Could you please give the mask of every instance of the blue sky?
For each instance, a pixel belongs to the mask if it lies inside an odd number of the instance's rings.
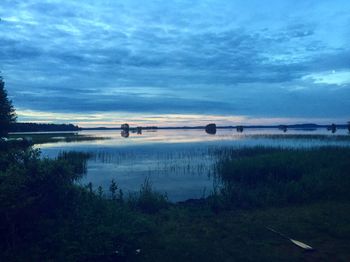
[[[84,126],[114,126],[126,121],[137,124],[178,125],[204,124],[210,121],[220,124],[294,123],[309,122],[327,123],[331,121],[342,123],[350,119],[350,4],[348,0],[323,1],[291,0],[248,1],[236,0],[120,1],[78,1],[0,0],[0,70],[21,121],[56,122],[72,122]]]

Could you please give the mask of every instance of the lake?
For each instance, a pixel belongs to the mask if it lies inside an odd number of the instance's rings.
[[[89,152],[93,155],[87,164],[87,173],[79,183],[84,184],[92,183],[94,188],[102,186],[107,194],[111,179],[115,180],[124,192],[134,192],[139,190],[142,183],[148,178],[156,191],[166,193],[170,201],[181,201],[192,198],[198,198],[208,195],[211,191],[215,182],[214,167],[216,160],[216,150],[226,147],[233,147],[237,148],[259,146],[288,147],[350,146],[350,141],[347,129],[338,129],[334,135],[325,129],[309,130],[289,130],[285,133],[277,129],[245,129],[243,133],[239,133],[234,129],[218,129],[216,135],[211,135],[202,130],[176,129],[178,130],[145,130],[140,134],[130,132],[127,138],[122,136],[120,130],[97,131],[82,131],[78,134],[100,137],[109,137],[111,139],[74,142],[60,142],[37,145],[35,147],[40,148],[44,157],[56,157],[60,151],[74,151]]]

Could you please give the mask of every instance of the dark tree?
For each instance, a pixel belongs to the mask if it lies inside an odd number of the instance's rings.
[[[121,125],[121,129],[125,131],[129,131],[130,127],[129,128],[129,124],[126,123]]]
[[[237,132],[242,133],[244,129],[244,127],[242,126],[237,126],[236,128]]]
[[[77,126],[72,124],[61,124],[41,123],[13,123],[11,126],[10,132],[33,132],[54,131],[78,131],[81,129]]]
[[[5,84],[1,76],[0,77],[0,137],[8,136],[6,135],[8,134],[11,124],[16,121],[16,117],[15,110],[12,104],[12,101],[8,100],[7,93],[5,89]]]
[[[216,134],[216,124],[214,123],[210,123],[212,124],[208,124],[205,128],[206,133],[211,134]]]

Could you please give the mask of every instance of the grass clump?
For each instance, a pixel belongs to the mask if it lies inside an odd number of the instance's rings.
[[[111,139],[108,137],[101,137],[88,135],[84,135],[74,132],[66,132],[60,133],[54,132],[56,133],[13,133],[9,135],[10,140],[11,139],[23,139],[33,144],[58,143],[56,142],[76,142],[89,141],[102,140]]]
[[[137,193],[130,193],[128,201],[128,205],[135,209],[145,213],[154,214],[158,212],[163,209],[168,208],[169,204],[166,194],[162,194],[158,192],[153,190],[151,182],[149,178],[146,178],[144,182],[141,186],[140,191]]]
[[[310,140],[338,141],[342,141],[346,142],[350,141],[350,136],[348,135],[342,135],[336,134],[338,135],[330,134],[247,134],[244,136],[250,138],[254,138],[279,139],[283,139]]]
[[[56,159],[59,161],[65,161],[72,168],[73,172],[77,173],[78,174],[85,174],[87,170],[87,160],[93,155],[90,153],[83,152],[67,151],[63,151],[58,154],[58,155]]]
[[[217,173],[222,182],[220,196],[223,197],[228,205],[243,207],[249,207],[279,205],[285,205],[310,202],[319,200],[342,199],[350,197],[348,189],[350,185],[350,149],[346,148],[325,147],[325,148],[302,149],[262,148],[251,149],[238,153],[233,150],[221,155],[217,164]]]

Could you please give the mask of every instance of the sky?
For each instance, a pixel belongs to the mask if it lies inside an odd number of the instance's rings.
[[[0,69],[8,92],[17,111],[18,120],[24,122],[74,123],[84,127],[101,126],[117,126],[125,122],[136,125],[181,126],[200,125],[214,122],[220,125],[250,124],[329,123],[344,123],[350,120],[350,0],[191,0],[149,0],[145,1],[127,0],[76,1],[42,0],[0,0]]]

